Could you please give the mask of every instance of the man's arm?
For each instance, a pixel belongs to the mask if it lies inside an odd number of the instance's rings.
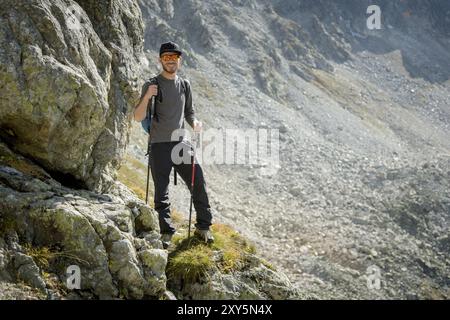
[[[147,110],[148,103],[152,96],[152,90],[149,90],[150,86],[150,81],[149,83],[148,81],[144,83],[141,93],[141,97],[139,102],[134,111],[134,120],[139,122],[145,119]]]
[[[186,94],[185,109],[184,111],[185,115],[185,119],[194,130],[195,126],[200,122],[196,119],[194,109],[192,101],[192,94],[190,84],[188,80],[183,80],[185,81],[186,89]]]

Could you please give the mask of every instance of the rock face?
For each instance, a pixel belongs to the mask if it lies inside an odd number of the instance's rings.
[[[192,282],[185,281],[181,278],[170,278],[169,285],[172,291],[178,296],[183,299],[204,300],[266,300],[309,299],[313,296],[307,296],[294,287],[285,274],[276,271],[264,263],[261,259],[254,255],[249,254],[246,258],[246,266],[241,270],[237,270],[227,273],[222,272],[216,267],[211,268],[203,280]]]
[[[165,268],[167,261],[167,254],[159,240],[159,229],[156,213],[130,193],[124,186],[117,183],[112,189],[112,194],[102,195],[87,191],[78,191],[67,188],[50,178],[32,176],[29,171],[23,172],[9,166],[0,167],[0,221],[0,280],[14,282],[20,280],[31,286],[52,295],[59,294],[42,275],[50,274],[61,283],[66,283],[67,269],[71,264],[79,266],[81,274],[81,292],[88,292],[95,297],[104,298],[122,297],[127,298],[160,297],[164,293],[166,286]],[[22,168],[33,168],[33,164],[17,156],[16,163],[22,163]],[[11,156],[12,152],[2,143],[2,159],[7,154]],[[35,261],[40,261],[42,265],[37,265]]]
[[[1,84],[0,99],[0,137],[21,154],[32,158],[57,179],[68,185],[98,190],[106,190],[113,180],[114,172],[120,161],[127,141],[131,110],[138,97],[138,85],[136,81],[140,76],[143,60],[143,24],[139,7],[135,1],[114,0],[105,2],[91,1],[5,0],[0,3],[0,80]]]

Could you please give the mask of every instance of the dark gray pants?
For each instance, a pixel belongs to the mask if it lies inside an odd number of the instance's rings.
[[[170,206],[168,189],[170,180],[170,174],[173,168],[190,189],[191,185],[192,169],[192,164],[188,163],[174,164],[171,157],[173,147],[181,142],[164,142],[160,143],[151,143],[151,171],[155,189],[154,196],[154,207],[159,216],[160,232],[173,234],[176,230],[171,222],[170,211]],[[196,213],[196,228],[203,230],[208,230],[212,220],[212,215],[206,190],[206,185],[201,167],[198,163],[196,163],[193,196],[193,203]]]

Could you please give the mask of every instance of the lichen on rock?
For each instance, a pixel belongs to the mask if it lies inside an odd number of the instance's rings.
[[[56,274],[61,283],[65,283],[67,267],[74,264],[80,266],[81,276],[81,290],[91,292],[98,298],[111,298],[118,297],[129,298],[158,297],[164,293],[166,280],[164,272],[167,256],[159,251],[161,244],[153,246],[158,240],[148,241],[144,238],[151,232],[160,233],[156,223],[157,213],[136,198],[132,201],[127,197],[127,206],[114,190],[107,196],[84,190],[73,190],[60,185],[50,178],[43,180],[37,179],[10,167],[0,165],[0,197],[2,201],[0,205],[2,231],[0,235],[2,240],[2,264],[8,272],[0,277],[7,280],[21,280],[32,286],[45,291],[47,287],[42,279],[42,272]],[[26,247],[51,248],[55,252],[49,256],[46,270],[38,267],[27,253]],[[146,232],[135,231],[135,218],[132,209],[145,213],[147,223]],[[22,189],[25,184],[28,189]],[[118,186],[119,191],[124,186]]]
[[[115,172],[122,158],[128,137],[131,110],[139,95],[138,82],[142,70],[143,54],[143,24],[139,7],[135,1],[114,1],[101,3],[96,1],[51,1],[47,0],[19,1],[1,1],[0,34],[0,78],[2,85],[0,96],[0,137],[20,153],[35,160],[51,174],[73,186],[105,191],[113,183]]]

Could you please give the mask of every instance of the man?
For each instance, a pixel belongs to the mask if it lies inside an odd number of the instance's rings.
[[[187,144],[183,135],[174,138],[172,133],[184,128],[184,118],[197,134],[202,130],[202,123],[195,118],[192,102],[192,96],[189,82],[182,79],[176,74],[181,65],[182,52],[176,43],[168,42],[162,44],[160,48],[160,60],[163,70],[156,78],[158,85],[151,85],[149,81],[144,84],[139,104],[135,107],[134,118],[137,122],[145,119],[149,101],[153,96],[162,95],[162,99],[155,99],[155,110],[150,132],[151,142],[151,172],[155,188],[154,197],[154,208],[158,212],[162,243],[164,248],[168,247],[175,230],[170,218],[170,204],[168,194],[168,189],[172,167],[182,178],[188,187],[191,183],[192,171],[192,164],[174,162],[171,156],[173,148],[180,143]],[[193,202],[197,217],[196,229],[194,234],[207,242],[213,242],[214,239],[209,229],[212,219],[212,215],[206,190],[205,181],[201,167],[196,160],[195,169],[195,180],[193,194]]]

